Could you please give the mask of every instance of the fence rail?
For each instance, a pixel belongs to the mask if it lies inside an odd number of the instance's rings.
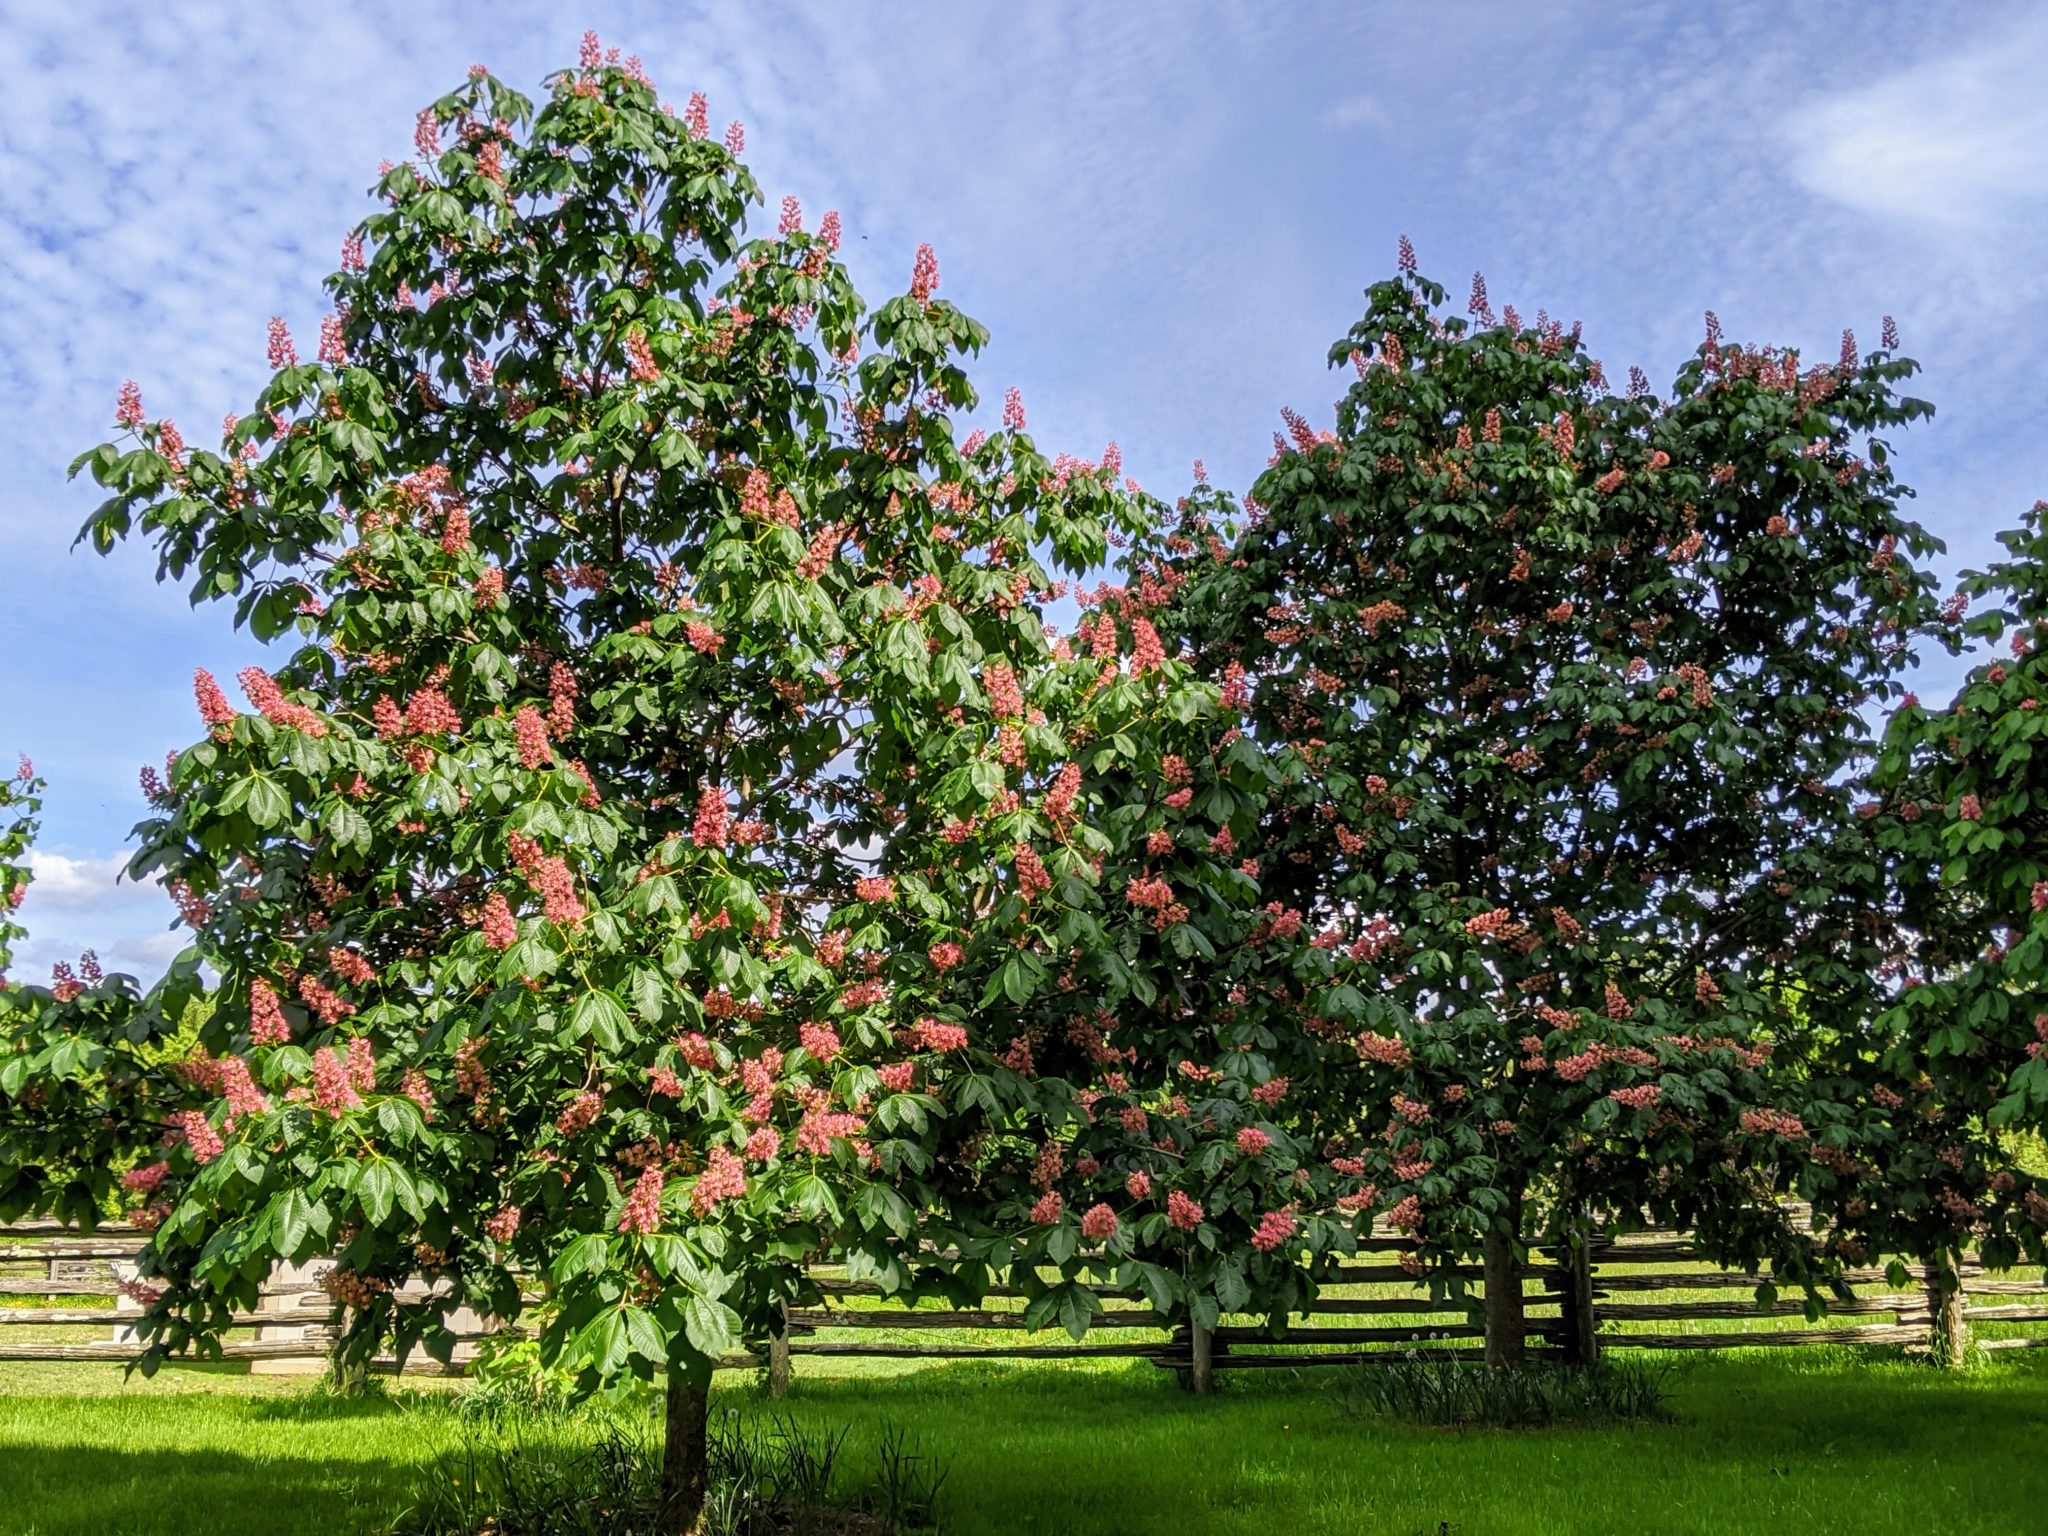
[[[1340,1264],[1311,1309],[1278,1334],[1257,1319],[1225,1319],[1215,1329],[1169,1328],[1138,1291],[1099,1288],[1102,1311],[1083,1342],[1026,1328],[1019,1288],[995,1287],[981,1308],[905,1307],[885,1301],[879,1288],[826,1266],[813,1272],[822,1301],[787,1312],[783,1332],[725,1357],[721,1369],[766,1369],[772,1391],[786,1387],[796,1361],[994,1359],[1044,1360],[1143,1359],[1204,1388],[1216,1370],[1361,1364],[1408,1358],[1465,1359],[1484,1354],[1477,1267],[1457,1271],[1472,1284],[1467,1298],[1433,1297],[1395,1259],[1407,1250],[1401,1239],[1374,1237],[1361,1244],[1361,1258]],[[1521,1271],[1528,1355],[1540,1359],[1578,1358],[1613,1349],[1705,1350],[1840,1344],[1924,1347],[1941,1325],[1926,1266],[1907,1265],[1910,1289],[1895,1289],[1883,1269],[1854,1270],[1843,1278],[1860,1291],[1809,1321],[1802,1299],[1781,1299],[1765,1307],[1746,1296],[1765,1276],[1708,1266],[1680,1233],[1653,1232],[1593,1241],[1576,1269],[1559,1249],[1538,1249]],[[84,1236],[45,1222],[0,1227],[0,1362],[128,1361],[138,1352],[127,1330],[139,1305],[121,1294],[119,1281],[147,1239],[131,1229],[109,1228]],[[337,1320],[314,1267],[283,1266],[261,1293],[256,1311],[235,1314],[219,1357],[259,1371],[322,1370]],[[1961,1316],[1988,1350],[2048,1346],[2048,1276],[1993,1275],[1974,1262],[1962,1266]],[[471,1316],[455,1324],[462,1342],[452,1368],[415,1356],[407,1371],[460,1371],[492,1326]]]

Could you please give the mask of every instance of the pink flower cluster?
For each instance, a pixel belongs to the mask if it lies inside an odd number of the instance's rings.
[[[1140,616],[1132,618],[1133,649],[1131,659],[1132,676],[1142,677],[1162,667],[1167,659],[1165,649],[1156,629],[1149,620]]]
[[[574,879],[563,857],[544,855],[533,838],[514,831],[507,839],[511,854],[516,865],[543,900],[543,912],[548,921],[571,927],[581,924],[586,914],[584,905],[576,894]]]
[[[596,1121],[602,1111],[604,1103],[603,1093],[595,1089],[587,1089],[578,1093],[556,1118],[556,1128],[564,1137],[576,1137]]]
[[[496,950],[509,949],[517,940],[517,924],[507,899],[501,892],[493,891],[485,900],[481,924],[483,936],[488,946]]]
[[[932,246],[928,243],[919,244],[916,254],[909,296],[921,306],[927,306],[939,283],[938,263]]]
[[[331,1046],[322,1046],[314,1052],[312,1063],[312,1101],[316,1109],[337,1118],[348,1110],[361,1107],[361,1100],[349,1067]]]
[[[238,1056],[226,1056],[218,1061],[216,1085],[227,1103],[228,1113],[224,1119],[224,1128],[231,1130],[239,1117],[266,1113],[270,1107],[268,1098],[254,1082],[247,1062]]]
[[[661,377],[661,371],[644,333],[636,327],[628,333],[625,345],[630,377],[636,381],[646,383],[657,382]]]
[[[1271,1252],[1280,1247],[1297,1232],[1298,1224],[1292,1209],[1283,1209],[1265,1212],[1250,1240],[1253,1247],[1260,1252]]]
[[[983,673],[982,684],[992,715],[999,720],[1021,716],[1024,707],[1022,695],[1013,670],[1005,663],[999,661],[988,664]]]
[[[153,1193],[170,1173],[169,1163],[162,1161],[132,1169],[122,1176],[121,1183],[124,1189],[141,1194]]]
[[[295,729],[310,737],[324,737],[328,730],[327,722],[309,708],[287,700],[274,680],[262,669],[251,666],[238,673],[238,679],[252,705],[272,723],[290,729]],[[202,715],[207,715],[207,702],[202,692]]]
[[[1411,1060],[1409,1050],[1400,1039],[1368,1031],[1360,1034],[1354,1043],[1360,1059],[1398,1068],[1407,1066]]]
[[[664,1171],[659,1162],[653,1162],[643,1169],[625,1202],[617,1230],[623,1233],[651,1235],[659,1229],[661,1218],[661,1202],[665,1179]]]
[[[821,1094],[807,1106],[794,1136],[798,1149],[811,1156],[829,1156],[835,1140],[856,1141],[866,1129],[864,1120],[857,1114],[829,1111]]]
[[[1749,1134],[1778,1136],[1790,1140],[1804,1139],[1807,1133],[1802,1121],[1795,1115],[1774,1109],[1766,1108],[1742,1113],[1740,1123],[1743,1130]]]
[[[290,1038],[290,1030],[276,991],[266,980],[258,978],[251,981],[250,998],[251,1040],[255,1046],[271,1046],[286,1043]]]
[[[365,957],[356,951],[341,947],[331,947],[328,952],[329,963],[336,973],[351,984],[364,986],[373,984],[377,978],[376,970]]]
[[[692,829],[692,842],[700,848],[722,847],[729,836],[730,814],[725,791],[719,785],[707,784],[700,789]]]
[[[190,1109],[174,1111],[167,1118],[174,1140],[182,1140],[190,1149],[196,1162],[203,1165],[220,1155],[224,1148],[224,1142],[202,1111]]]
[[[285,322],[281,316],[272,316],[268,322],[267,333],[268,344],[267,357],[269,367],[274,371],[296,366],[297,358],[295,347]]]
[[[919,1019],[913,1031],[917,1045],[926,1050],[942,1053],[963,1049],[968,1041],[968,1032],[964,1026],[929,1017]]]

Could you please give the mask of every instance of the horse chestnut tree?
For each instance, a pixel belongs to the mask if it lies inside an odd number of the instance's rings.
[[[1765,1069],[1805,1009],[1862,1009],[1875,953],[1840,852],[1861,847],[1847,777],[1873,749],[1862,711],[1887,697],[1936,605],[1918,559],[1933,541],[1900,516],[1882,434],[1927,409],[1894,391],[1913,366],[1886,349],[1804,368],[1795,353],[1728,345],[1715,325],[1664,399],[1640,375],[1616,394],[1574,327],[1492,311],[1480,280],[1462,317],[1405,253],[1399,275],[1370,289],[1368,313],[1331,354],[1358,369],[1330,432],[1292,415],[1239,528],[1216,493],[1198,490],[1152,551],[1173,592],[1170,628],[1249,693],[1251,734],[1284,765],[1259,835],[1267,892],[1381,957],[1384,988],[1345,995],[1359,1056],[1351,1090],[1389,1217],[1438,1261],[1485,1255],[1491,1357],[1513,1359],[1525,1333],[1513,1268],[1523,1243],[1581,1206],[1693,1227],[1710,1252],[1811,1279],[1833,1262],[1786,1225],[1775,1198],[1806,1134]]]
[[[667,1372],[670,1505],[685,1526],[702,1498],[705,1389],[712,1364],[812,1290],[804,1264],[826,1252],[905,1295],[954,1241],[936,1160],[961,1151],[945,1120],[985,1087],[937,945],[978,930],[992,890],[929,874],[909,846],[936,785],[979,796],[968,856],[989,839],[1013,872],[1020,840],[1003,754],[1061,755],[1061,719],[1014,715],[1011,693],[1054,659],[1041,604],[1142,516],[1111,462],[1047,461],[1013,413],[997,432],[955,429],[976,396],[959,363],[985,333],[938,295],[937,259],[920,249],[907,293],[867,312],[835,255],[841,227],[784,201],[774,236],[748,238],[740,128],[711,137],[701,97],[672,115],[639,70],[589,42],[536,106],[482,71],[419,115],[416,158],[381,174],[382,207],[347,238],[314,357],[273,322],[270,384],[208,450],[122,392],[124,439],[80,459],[109,497],[87,528],[99,548],[139,531],[196,599],[227,598],[259,638],[298,641],[288,661],[240,675],[241,704],[203,670],[194,681],[202,734],[145,786],[153,802],[131,870],[171,886],[202,960],[220,979],[199,1052],[157,1075],[170,1096],[122,1124],[162,1146],[127,1181],[146,1195],[146,1364],[214,1339],[279,1261],[331,1256],[347,1361],[389,1342],[447,1357],[451,1307],[516,1319],[537,1287],[552,1301],[543,1346],[590,1382]],[[31,1161],[4,1170],[10,1209],[113,1175]],[[139,1009],[121,1029],[159,1030],[168,1004]]]

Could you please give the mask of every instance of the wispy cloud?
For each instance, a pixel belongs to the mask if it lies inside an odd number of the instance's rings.
[[[161,907],[164,898],[153,888],[121,880],[127,860],[125,855],[74,857],[38,848],[30,853],[28,864],[32,879],[30,913],[104,910],[115,902],[132,903],[146,898]]]
[[[1318,120],[1326,129],[1341,130],[1365,127],[1384,127],[1392,120],[1387,109],[1376,97],[1360,95],[1347,98],[1326,109]]]
[[[2036,10],[1961,46],[1809,105],[1794,115],[1788,129],[1794,174],[1811,191],[1883,219],[1930,225],[1944,236],[1996,238],[2018,220],[2039,215],[2048,192],[2048,92],[2043,89],[2043,64],[2048,61],[2048,16]]]
[[[126,854],[76,855],[38,848],[32,851],[28,861],[32,879],[20,916],[31,936],[16,947],[15,973],[26,979],[41,979],[57,961],[73,962],[88,948],[96,951],[105,969],[152,979],[185,946],[186,936],[169,930],[173,907],[159,886],[124,880]]]

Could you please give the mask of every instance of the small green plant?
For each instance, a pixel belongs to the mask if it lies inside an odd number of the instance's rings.
[[[878,1452],[880,1459],[881,1514],[891,1529],[912,1530],[936,1527],[936,1505],[951,1467],[924,1450],[920,1439],[891,1424],[884,1427]]]
[[[1630,1423],[1668,1419],[1668,1365],[1532,1366],[1503,1371],[1466,1363],[1406,1359],[1356,1368],[1346,1383],[1345,1403],[1352,1412],[1442,1427],[1534,1428],[1575,1423]]]
[[[532,1377],[509,1378],[468,1395],[486,1406],[460,1408],[465,1421],[461,1443],[422,1469],[411,1502],[390,1528],[394,1536],[459,1536],[488,1529],[495,1536],[632,1536],[666,1530],[661,1496],[661,1447],[650,1415],[599,1405],[571,1411],[566,1396],[547,1402],[538,1417],[517,1407]],[[835,1489],[848,1430],[807,1428],[782,1415],[759,1424],[734,1412],[707,1433],[708,1488],[695,1531],[701,1536],[901,1536],[937,1530],[935,1506],[949,1469],[910,1436],[892,1426],[882,1430],[878,1471],[870,1483]]]
[[[475,1418],[491,1418],[509,1412],[529,1414],[559,1412],[571,1405],[575,1373],[561,1366],[550,1366],[543,1358],[537,1339],[529,1335],[499,1332],[479,1340],[478,1351],[469,1368],[469,1386],[457,1397],[458,1411]]]

